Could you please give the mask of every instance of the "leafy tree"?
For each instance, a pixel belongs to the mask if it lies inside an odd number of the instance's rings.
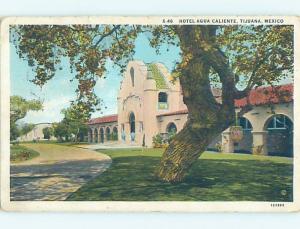
[[[29,110],[30,111],[38,111],[42,109],[42,104],[40,101],[36,100],[27,100],[23,98],[20,96],[11,96],[10,99],[10,140],[14,140],[21,135],[23,135],[27,133],[33,129],[33,124],[27,124],[25,125],[20,129],[16,123],[19,120],[25,117]]]
[[[51,136],[55,135],[54,134],[54,132],[53,128],[49,127],[44,127],[42,131],[43,131],[44,139],[46,139],[50,140]]]
[[[66,56],[70,61],[71,72],[75,72],[75,79],[70,79],[78,81],[77,95],[77,100],[71,103],[81,110],[79,112],[88,114],[100,109],[98,105],[102,103],[95,94],[93,88],[98,77],[102,77],[106,71],[105,64],[109,59],[119,66],[122,72],[125,69],[127,62],[131,59],[134,52],[134,41],[140,31],[140,26],[118,25],[19,25],[11,27],[11,40],[16,46],[19,57],[23,59],[27,60],[29,66],[33,68],[35,75],[31,81],[41,87],[48,81],[54,77],[56,70],[60,68],[61,58]]]
[[[161,147],[163,143],[163,139],[161,135],[162,134],[156,134],[156,135],[152,137],[152,142],[154,147],[157,148]]]
[[[63,109],[62,112],[64,115],[64,117],[63,122],[68,126],[70,133],[74,135],[75,136],[74,140],[77,141],[79,140],[82,141],[84,140],[84,136],[86,136],[88,131],[87,123],[89,119],[89,115],[86,113],[81,113],[77,106],[75,105],[72,106],[66,109]]]
[[[38,111],[42,109],[42,104],[40,101],[36,100],[27,100],[23,98],[20,96],[11,96],[10,99],[10,122],[13,123],[17,123],[15,122],[25,117],[28,111]]]
[[[20,127],[20,135],[25,135],[34,129],[35,125],[31,123],[26,123]]]
[[[17,139],[20,135],[20,129],[18,127],[15,123],[11,123],[10,128],[10,140],[12,141]]]
[[[62,121],[62,122],[55,124],[54,125],[54,135],[58,140],[58,141],[62,142],[63,141],[69,141],[69,140],[71,136],[70,130],[68,126],[65,122]]]
[[[139,33],[148,33],[150,40],[150,44],[158,50],[161,44],[166,43],[179,46],[181,50],[181,60],[177,65],[173,75],[175,80],[179,80],[182,88],[184,102],[189,110],[189,117],[185,126],[174,138],[164,152],[158,172],[158,176],[162,179],[171,182],[180,182],[188,170],[215,137],[234,123],[235,110],[234,105],[234,99],[246,98],[252,88],[263,85],[276,85],[281,79],[289,77],[293,72],[293,26],[286,25],[228,26],[202,25],[145,26],[123,25],[67,25],[63,26],[51,25],[20,25],[12,28],[12,39],[17,48],[20,58],[27,60],[29,65],[33,68],[36,74],[32,81],[39,86],[43,85],[54,76],[62,57],[69,57],[71,69],[75,71],[75,77],[78,81],[78,99],[71,104],[77,106],[81,113],[91,114],[101,102],[95,95],[93,90],[97,77],[104,77],[106,61],[110,59],[123,71],[128,61],[132,58],[134,51],[134,41]],[[211,89],[212,84],[222,87],[222,103],[217,102]],[[251,109],[250,104],[240,111],[239,116]]]

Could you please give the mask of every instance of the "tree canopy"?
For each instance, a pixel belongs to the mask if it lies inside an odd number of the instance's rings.
[[[38,111],[42,109],[42,105],[41,101],[37,100],[27,100],[23,98],[20,96],[11,96],[10,99],[10,140],[14,140],[21,135],[24,135],[31,131],[34,127],[34,124],[28,124],[28,123],[21,126],[18,126],[16,122],[24,118],[28,112],[29,111]]]
[[[167,43],[180,46],[182,59],[181,63],[177,63],[177,67],[173,75],[178,76],[182,75],[184,71],[182,71],[190,60],[201,53],[206,61],[210,66],[210,83],[222,83],[222,74],[231,74],[236,86],[244,89],[241,93],[237,90],[236,97],[245,97],[251,88],[262,85],[275,83],[291,75],[293,68],[293,26],[285,25],[267,25],[247,26],[243,25],[225,26],[196,26],[192,25],[174,26],[147,26],[125,25],[19,25],[11,28],[11,38],[16,47],[20,58],[25,59],[35,72],[35,76],[31,81],[39,86],[43,86],[46,82],[54,77],[57,69],[61,67],[60,64],[62,57],[67,57],[70,62],[70,67],[76,77],[69,80],[78,80],[77,99],[71,103],[79,110],[88,114],[99,108],[100,99],[95,95],[93,88],[98,77],[105,77],[105,63],[109,60],[120,67],[120,72],[124,71],[127,63],[133,57],[136,37],[141,33],[147,34],[150,39],[150,45],[157,48],[158,53],[161,44]],[[209,35],[208,39],[202,36],[204,27]]]
[[[23,98],[20,96],[11,96],[10,99],[10,122],[13,123],[17,123],[15,122],[25,117],[28,111],[38,111],[42,109],[42,105],[41,101],[37,100],[27,100]]]
[[[99,108],[100,99],[95,94],[93,88],[96,83],[97,77],[103,77],[106,70],[105,65],[107,60],[111,60],[120,67],[121,71],[125,69],[127,62],[131,59],[134,52],[134,42],[140,30],[138,26],[130,25],[34,25],[20,25],[11,28],[11,38],[16,47],[19,57],[26,60],[35,73],[34,78],[30,80],[35,84],[41,87],[48,81],[54,77],[56,71],[60,66],[62,57],[68,57],[70,64],[71,72],[74,72],[75,77],[70,78],[71,81],[78,80],[78,88],[76,89],[77,97],[76,101],[72,101],[72,106],[76,106],[82,113],[91,113]]]

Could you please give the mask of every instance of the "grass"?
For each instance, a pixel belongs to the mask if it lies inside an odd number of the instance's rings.
[[[37,142],[31,141],[23,141],[19,143],[22,144],[36,144],[34,143],[39,144],[51,144],[60,145],[71,146],[75,145],[73,146],[80,145],[87,145],[91,143],[85,142],[74,142],[68,141],[62,142],[55,140],[41,140]]]
[[[101,150],[100,152],[107,154],[113,159],[113,163],[109,169],[83,186],[74,193],[69,196],[67,200],[78,201],[172,201],[285,201],[293,201],[293,163],[291,158],[264,156],[258,156],[239,154],[222,154],[205,152],[192,168],[184,181],[178,184],[172,184],[160,181],[155,177],[154,172],[159,163],[162,152],[162,149],[147,149],[142,151],[141,149],[121,150]]]
[[[34,158],[40,155],[39,154],[39,153],[31,149],[24,147],[26,146],[16,145],[12,145],[10,148],[10,160],[15,163],[20,162]]]

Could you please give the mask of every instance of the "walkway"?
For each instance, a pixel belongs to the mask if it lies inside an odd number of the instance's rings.
[[[105,143],[95,143],[91,144],[77,145],[77,147],[94,150],[101,149],[122,149],[137,148],[141,148],[143,147],[135,144],[126,144],[118,142],[107,142]]]
[[[35,158],[34,159],[11,165],[11,200],[19,201],[32,200],[64,200],[72,193],[88,181],[106,170],[111,165],[111,160],[108,156],[91,150],[74,147],[51,144],[25,144],[23,145],[40,153],[40,156]]]

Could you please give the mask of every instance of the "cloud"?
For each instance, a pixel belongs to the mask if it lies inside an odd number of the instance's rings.
[[[67,96],[64,97],[54,98],[43,103],[43,110],[39,111],[29,111],[26,116],[22,121],[23,122],[33,123],[50,122],[56,122],[60,121],[63,117],[62,113],[61,115],[61,110],[64,108],[68,107],[70,103],[71,97]]]

